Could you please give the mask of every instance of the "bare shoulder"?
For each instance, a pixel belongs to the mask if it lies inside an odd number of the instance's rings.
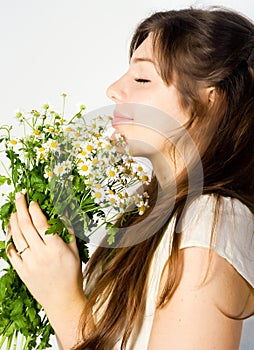
[[[209,266],[209,249],[198,247],[190,247],[179,250],[180,255],[183,260],[183,272],[180,283],[172,298],[162,309],[157,309],[155,315],[149,343],[149,350],[161,350],[173,348],[181,350],[204,349],[208,350],[212,349],[221,350],[237,350],[239,346],[242,327],[242,321],[234,319],[228,316],[245,318],[254,311],[254,294],[253,289],[225,258],[220,257],[217,253],[213,252],[211,261]],[[161,279],[160,290],[162,290],[165,280],[167,271],[164,271]],[[202,283],[205,277],[207,272],[206,282]],[[208,264],[209,269],[207,274]]]

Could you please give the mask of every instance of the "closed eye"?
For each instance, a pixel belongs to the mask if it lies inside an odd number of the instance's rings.
[[[150,81],[151,80],[143,79],[135,79],[135,81],[139,83],[144,83],[142,84],[146,83],[149,83]]]

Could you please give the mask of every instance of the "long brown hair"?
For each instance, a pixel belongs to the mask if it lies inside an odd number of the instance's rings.
[[[171,84],[174,78],[182,107],[190,112],[190,118],[186,126],[189,133],[197,146],[203,167],[203,194],[215,194],[219,201],[220,196],[227,196],[238,199],[254,213],[254,144],[253,140],[254,130],[254,26],[248,19],[232,11],[218,8],[203,10],[190,8],[184,10],[159,12],[152,15],[141,23],[134,34],[130,48],[130,56],[145,39],[152,33],[154,53],[157,60],[160,74],[166,84]],[[170,191],[162,191],[155,177],[147,189],[150,195],[150,209],[143,218],[133,215],[128,218],[114,247],[99,247],[91,258],[86,268],[85,277],[87,287],[85,291],[88,299],[88,309],[93,309],[95,316],[99,314],[94,331],[87,333],[86,325],[90,316],[85,312],[81,320],[84,340],[75,348],[96,350],[111,349],[118,340],[122,339],[122,350],[126,347],[128,339],[134,327],[138,330],[145,310],[149,269],[155,252],[170,220],[174,217],[178,225],[186,203],[198,195],[197,190],[200,184],[196,169],[196,165],[194,161],[188,171],[196,180],[190,188],[189,175],[185,169],[177,179],[177,193],[173,195]],[[159,301],[158,307],[162,307],[170,298],[178,285],[181,274],[181,263],[178,252],[180,236],[174,231],[172,245],[168,260],[168,279]],[[215,87],[215,102],[210,107],[200,94],[201,88]],[[120,243],[133,234],[143,238],[142,243],[121,247]]]

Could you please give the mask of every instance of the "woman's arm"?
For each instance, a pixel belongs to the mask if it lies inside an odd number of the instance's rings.
[[[57,235],[44,235],[48,225],[46,218],[40,209],[37,203],[33,202],[27,207],[24,196],[21,193],[16,200],[16,204],[17,212],[12,215],[7,240],[12,236],[14,244],[9,244],[7,248],[7,253],[10,260],[20,277],[27,286],[33,296],[43,307],[56,334],[61,349],[69,349],[77,343],[80,336],[78,329],[80,317],[86,305],[86,300],[83,291],[83,280],[82,276],[81,265],[74,235],[71,243],[67,244]],[[24,250],[20,255],[16,252]]]
[[[148,350],[164,350],[168,349],[187,350],[237,350],[239,346],[242,326],[242,321],[230,319],[223,314],[223,312],[229,315],[241,317],[246,316],[252,312],[254,308],[253,301],[253,293],[252,289],[240,275],[225,259],[214,253],[207,278],[206,282],[199,289],[198,286],[202,281],[206,273],[208,265],[208,261],[209,249],[196,247],[192,247],[179,250],[184,262],[183,273],[180,283],[173,296],[165,307],[157,310],[155,316],[149,342]],[[166,275],[166,270],[162,276],[160,290],[162,290]]]

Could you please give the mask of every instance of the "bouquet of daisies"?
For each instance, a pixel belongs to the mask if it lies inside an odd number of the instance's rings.
[[[33,110],[27,114],[18,111],[17,117],[24,130],[22,137],[14,137],[12,127],[4,124],[1,128],[0,140],[2,147],[1,164],[7,175],[0,175],[0,185],[6,185],[8,190],[3,193],[4,203],[0,209],[0,218],[3,230],[5,234],[11,215],[15,210],[15,194],[21,191],[25,193],[27,202],[34,201],[38,202],[47,218],[50,226],[46,233],[60,235],[65,242],[69,242],[71,238],[70,229],[75,232],[81,260],[86,263],[89,258],[87,244],[92,234],[102,228],[104,233],[108,235],[108,244],[114,244],[117,228],[113,225],[116,219],[120,214],[124,218],[124,213],[137,212],[142,215],[148,207],[148,197],[146,193],[134,190],[135,186],[140,186],[149,182],[149,176],[142,166],[133,159],[124,140],[120,135],[111,140],[107,131],[110,125],[112,117],[99,115],[87,121],[84,105],[80,106],[78,113],[68,121],[64,118],[64,111],[60,115],[54,111],[46,104],[41,111]],[[0,277],[0,348],[17,349],[17,339],[22,338],[20,349],[45,349],[50,347],[50,335],[54,333],[41,307],[33,298],[10,264],[5,251],[5,242],[0,240],[0,257],[5,265]],[[63,94],[64,102],[67,95]]]

